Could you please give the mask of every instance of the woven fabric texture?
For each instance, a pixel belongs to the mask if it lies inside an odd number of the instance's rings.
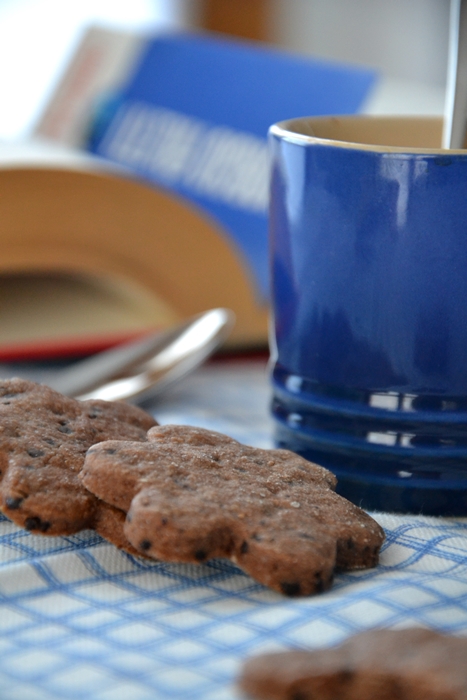
[[[398,627],[420,625],[461,635],[467,635],[467,519],[449,519],[373,514],[387,532],[378,568],[337,575],[332,591],[310,598],[288,599],[262,587],[226,560],[215,560],[198,566],[150,562],[124,554],[92,532],[57,538],[33,536],[0,517],[0,695],[3,700],[141,700],[173,698],[188,700],[240,700],[234,681],[241,664],[248,656],[267,650],[320,647],[336,643],[355,632],[377,626]],[[272,427],[268,412],[269,388],[264,362],[212,363],[190,377],[159,400],[145,405],[162,423],[186,423],[223,431],[246,443],[262,447],[272,446]]]

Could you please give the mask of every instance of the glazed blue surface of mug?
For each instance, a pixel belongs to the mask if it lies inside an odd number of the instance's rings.
[[[433,514],[467,514],[467,151],[444,151],[440,149],[442,123],[438,119],[358,117],[294,119],[271,127],[270,140],[273,159],[270,217],[273,311],[273,408],[277,443],[331,469],[338,476],[339,492],[366,508]]]

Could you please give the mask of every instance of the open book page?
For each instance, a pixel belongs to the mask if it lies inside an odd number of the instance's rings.
[[[170,194],[148,185],[118,166],[91,156],[42,142],[0,148],[0,210],[2,255],[0,261],[0,360],[81,354],[98,350],[128,338],[168,326],[188,316],[216,306],[225,306],[234,309],[238,320],[231,342],[235,348],[265,346],[267,342],[267,309],[257,305],[252,284],[239,257],[216,226],[191,206]]]

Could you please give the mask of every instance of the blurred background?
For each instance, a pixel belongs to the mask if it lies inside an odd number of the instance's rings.
[[[21,139],[30,132],[88,25],[93,24],[146,31],[185,30],[210,30],[268,43],[299,53],[346,61],[378,69],[381,78],[365,109],[368,113],[442,114],[447,61],[449,0],[293,0],[66,0],[0,0],[0,140]]]

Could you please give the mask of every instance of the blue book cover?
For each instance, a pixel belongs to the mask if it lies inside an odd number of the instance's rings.
[[[119,93],[102,101],[93,121],[87,148],[94,153],[130,168],[137,174],[188,202],[208,217],[236,251],[247,269],[259,303],[266,303],[268,296],[268,265],[267,220],[269,179],[268,127],[275,122],[299,116],[354,113],[358,111],[377,77],[371,70],[310,58],[300,57],[267,47],[205,35],[177,35],[158,36],[147,41],[131,78]]]

